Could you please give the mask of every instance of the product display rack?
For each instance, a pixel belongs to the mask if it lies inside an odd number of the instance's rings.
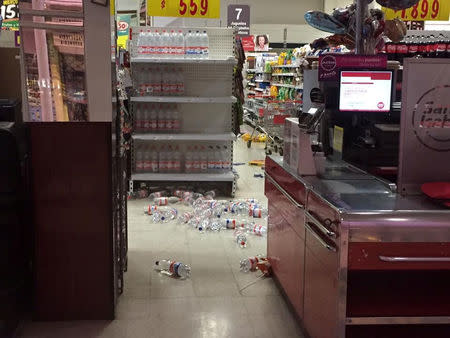
[[[233,142],[236,136],[231,132],[233,124],[232,105],[237,101],[233,94],[233,68],[236,63],[234,52],[234,30],[227,28],[180,28],[168,27],[169,30],[181,31],[185,34],[190,30],[206,31],[209,39],[209,58],[167,58],[163,57],[149,58],[138,55],[137,41],[140,32],[151,30],[161,31],[166,28],[150,27],[133,27],[130,44],[131,52],[131,64],[134,92],[130,100],[130,108],[134,121],[133,126],[131,160],[132,173],[130,177],[129,190],[133,191],[135,187],[144,185],[186,184],[218,188],[227,195],[234,195],[236,178],[233,172]],[[143,95],[138,90],[140,78],[152,71],[153,67],[171,67],[182,74],[184,81],[184,92],[181,96]],[[180,129],[176,131],[166,130],[143,131],[138,128],[138,115],[150,106],[162,110],[169,106],[175,107],[179,113]],[[138,168],[138,149],[144,149],[144,154],[157,158],[154,153],[156,148],[159,158],[163,149],[178,149],[180,154],[180,172],[159,172],[159,166],[157,172],[143,171]],[[196,152],[191,149],[203,149],[204,154],[211,149],[223,157],[218,161],[229,165],[222,168],[185,172],[187,155]]]

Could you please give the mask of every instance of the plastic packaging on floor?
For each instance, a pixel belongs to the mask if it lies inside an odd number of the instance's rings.
[[[154,270],[155,268],[155,270],[167,275],[183,279],[189,278],[191,274],[191,267],[183,263],[171,260],[160,260],[155,262]]]
[[[152,215],[156,210],[157,212],[158,206],[156,205],[150,205],[152,204],[149,205],[145,207],[144,208],[144,213],[148,215]]]
[[[159,208],[153,212],[152,217],[152,222],[155,223],[166,223],[177,218],[178,212],[178,210],[174,208],[168,207],[161,207],[163,208]]]

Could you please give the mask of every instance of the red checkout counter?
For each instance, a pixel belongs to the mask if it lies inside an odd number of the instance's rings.
[[[450,337],[450,210],[433,203],[423,196],[402,196],[394,192],[388,183],[344,162],[327,160],[324,175],[301,177],[284,165],[281,157],[271,156],[266,159],[265,193],[268,199],[269,213],[268,236],[268,257],[272,266],[274,275],[311,338],[327,338]]]

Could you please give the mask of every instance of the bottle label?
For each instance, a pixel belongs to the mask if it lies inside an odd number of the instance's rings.
[[[425,45],[419,45],[418,48],[418,52],[423,53],[427,51],[427,46]]]
[[[409,48],[409,53],[416,53],[418,50],[418,46],[416,45],[410,45]]]
[[[166,119],[166,125],[165,129],[168,131],[172,131],[173,129],[173,120],[168,119],[167,121]]]
[[[226,161],[223,161],[222,165],[222,169],[226,169],[226,170],[230,169],[230,162]]]
[[[437,44],[437,51],[440,52],[446,51],[446,44]]]
[[[406,44],[402,44],[397,46],[396,53],[402,54],[406,54],[408,51],[408,46]]]
[[[174,165],[173,161],[167,161],[167,169],[168,171],[172,171],[174,167]]]
[[[176,90],[178,95],[180,95],[184,94],[184,83],[177,83],[177,88]]]
[[[171,88],[169,83],[164,83],[162,86],[162,91],[165,93],[170,93]]]
[[[151,168],[151,162],[149,161],[144,161],[144,169],[145,171],[149,171]]]
[[[386,46],[386,52],[390,54],[396,53],[397,46],[394,44],[390,44]]]
[[[157,173],[158,171],[158,162],[156,161],[152,161],[151,164],[151,168],[150,168],[153,173]]]
[[[186,172],[191,172],[193,167],[193,165],[192,161],[186,161],[185,164],[185,168]]]
[[[208,169],[208,165],[207,161],[201,161],[200,166],[201,170],[206,170]]]
[[[447,52],[450,52],[450,43],[448,44],[447,45]]]
[[[166,126],[165,120],[158,120],[158,128],[156,129],[161,130],[165,130],[165,124]]]
[[[179,172],[181,168],[181,164],[180,161],[176,160],[173,163],[173,168],[175,172]]]
[[[171,95],[175,95],[177,92],[177,84],[175,83],[170,83],[169,86],[169,91]]]
[[[161,171],[165,171],[167,168],[167,162],[165,161],[159,161],[159,167]]]
[[[158,121],[156,120],[150,120],[150,129],[153,130],[157,130],[158,128]]]
[[[150,126],[149,120],[145,120],[144,123],[144,128],[143,126],[144,130],[149,130]]]
[[[178,119],[174,119],[176,120],[173,120],[173,130],[178,131],[180,130],[181,124],[180,126],[180,121]]]
[[[137,161],[136,163],[136,167],[137,171],[142,171],[144,166],[144,165],[143,161]]]
[[[194,171],[199,171],[200,169],[200,162],[198,161],[194,161],[193,166]]]

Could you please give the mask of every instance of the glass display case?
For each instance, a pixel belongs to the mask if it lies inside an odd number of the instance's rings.
[[[21,47],[24,102],[24,121],[35,122],[64,122],[111,121],[112,112],[111,97],[111,43],[94,37],[110,36],[110,8],[89,1],[77,0],[23,0],[20,7],[20,25],[22,41]]]

